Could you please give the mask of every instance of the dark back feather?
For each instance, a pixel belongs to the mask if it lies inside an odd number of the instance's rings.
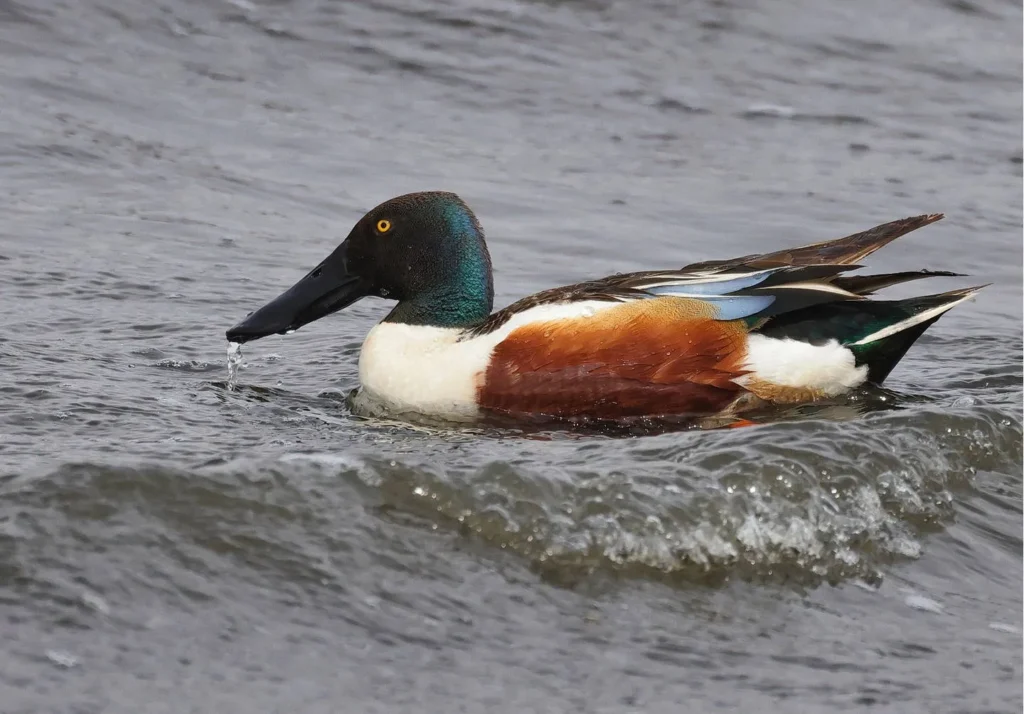
[[[647,271],[616,275],[540,292],[517,301],[489,316],[485,321],[467,330],[466,337],[490,333],[505,324],[516,314],[540,305],[590,300],[619,301],[656,297],[644,289],[654,280],[679,281],[679,292],[686,292],[686,285],[721,281],[734,276],[738,278],[767,270],[773,271],[766,279],[752,287],[727,292],[736,296],[769,294],[776,298],[771,306],[752,318],[758,320],[824,303],[846,300],[858,300],[876,290],[910,280],[953,273],[921,271],[870,276],[840,276],[844,272],[860,268],[857,262],[899,237],[942,218],[944,214],[928,214],[893,221],[846,237],[795,248],[725,260],[694,263],[677,270]]]

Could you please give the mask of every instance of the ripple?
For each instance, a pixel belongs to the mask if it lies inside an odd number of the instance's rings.
[[[193,360],[162,359],[154,365],[159,368],[194,373],[201,373],[220,372],[225,369],[223,363],[216,363]]]
[[[852,114],[825,114],[801,112],[792,107],[772,104],[757,104],[740,113],[740,117],[754,120],[775,119],[836,125],[871,125],[875,123],[870,118]]]
[[[493,442],[495,457],[479,465],[459,454],[474,447],[473,440],[455,440],[449,447],[409,448],[401,459],[358,454],[294,453],[275,460],[247,459],[213,463],[191,469],[85,463],[64,465],[43,476],[9,478],[0,497],[27,512],[64,512],[77,523],[96,519],[143,542],[173,544],[173,552],[190,552],[188,569],[216,571],[216,559],[228,555],[256,568],[341,586],[341,575],[325,570],[317,539],[309,541],[311,523],[349,523],[331,538],[333,549],[355,545],[342,534],[366,519],[352,512],[369,506],[378,518],[419,529],[445,530],[518,557],[551,583],[570,586],[598,573],[678,584],[717,586],[734,579],[808,586],[853,579],[877,584],[892,564],[918,558],[927,549],[929,536],[946,528],[956,516],[955,501],[974,492],[973,474],[981,467],[1010,473],[1021,465],[1020,415],[988,406],[940,410],[930,406],[879,414],[856,423],[814,421],[727,432],[673,434],[632,441]],[[31,529],[58,527],[33,517]],[[603,465],[593,461],[594,447],[606,453]],[[515,450],[516,458],[501,457],[501,451]],[[617,443],[617,457],[606,446]]]
[[[713,584],[735,577],[814,584],[854,578],[878,581],[888,564],[921,556],[928,533],[945,528],[955,517],[955,494],[970,492],[976,469],[1018,469],[1021,461],[1021,422],[1018,414],[989,407],[940,409],[930,406],[883,414],[862,423],[806,422],[692,438],[689,434],[671,444],[630,445],[612,467],[579,466],[585,446],[574,447],[559,461],[544,453],[512,463],[498,460],[479,468],[443,468],[434,464],[366,459],[362,478],[379,489],[389,509],[414,516],[430,527],[445,526],[525,558],[541,573],[557,582],[572,582],[595,571]]]

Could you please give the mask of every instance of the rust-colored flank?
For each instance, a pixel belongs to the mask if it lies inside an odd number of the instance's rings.
[[[604,310],[593,317],[532,323],[516,329],[494,349],[492,359],[477,392],[481,408],[506,414],[541,414],[565,418],[582,412],[599,419],[615,419],[640,416],[679,416],[717,413],[729,406],[743,390],[731,380],[743,374],[741,367],[746,351],[746,330],[742,323],[711,320],[710,305],[696,300],[668,297],[626,303]]]

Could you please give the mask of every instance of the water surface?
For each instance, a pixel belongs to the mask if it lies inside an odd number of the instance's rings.
[[[324,0],[146,3],[136,0],[0,1],[0,284],[6,308],[0,350],[0,698],[4,712],[664,711],[760,708],[785,711],[1016,712],[1021,709],[1021,6],[999,0],[820,3],[787,0],[755,9],[736,2],[482,1],[352,3]],[[372,299],[287,337],[247,344],[234,391],[227,389],[224,330],[322,260],[366,209],[395,194],[422,189],[456,190],[480,215],[494,260],[499,305],[544,288],[620,271],[668,267],[836,237],[904,216],[942,210],[947,219],[901,239],[870,260],[878,270],[954,269],[972,276],[895,288],[893,295],[993,283],[931,328],[891,376],[885,392],[758,428],[629,436],[413,426],[354,416],[346,406],[362,338],[388,306]]]

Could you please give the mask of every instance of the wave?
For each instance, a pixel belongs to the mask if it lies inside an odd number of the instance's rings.
[[[752,429],[660,435],[643,439],[470,439],[456,435],[439,442],[431,433],[399,440],[388,459],[379,444],[365,453],[292,453],[274,459],[248,458],[183,467],[148,464],[68,463],[43,474],[8,476],[0,488],[0,500],[30,511],[37,526],[89,522],[98,538],[124,530],[188,556],[191,567],[216,571],[218,557],[229,557],[286,579],[331,580],[328,550],[366,549],[385,557],[389,546],[380,540],[388,527],[449,532],[525,560],[543,578],[568,586],[594,574],[658,579],[678,584],[718,585],[734,578],[809,586],[852,579],[878,583],[889,564],[921,556],[929,537],[955,520],[958,502],[973,500],[982,482],[999,482],[1002,504],[1019,512],[1022,427],[1019,408],[963,403],[959,406],[929,405],[868,415],[855,422],[808,420]]]

